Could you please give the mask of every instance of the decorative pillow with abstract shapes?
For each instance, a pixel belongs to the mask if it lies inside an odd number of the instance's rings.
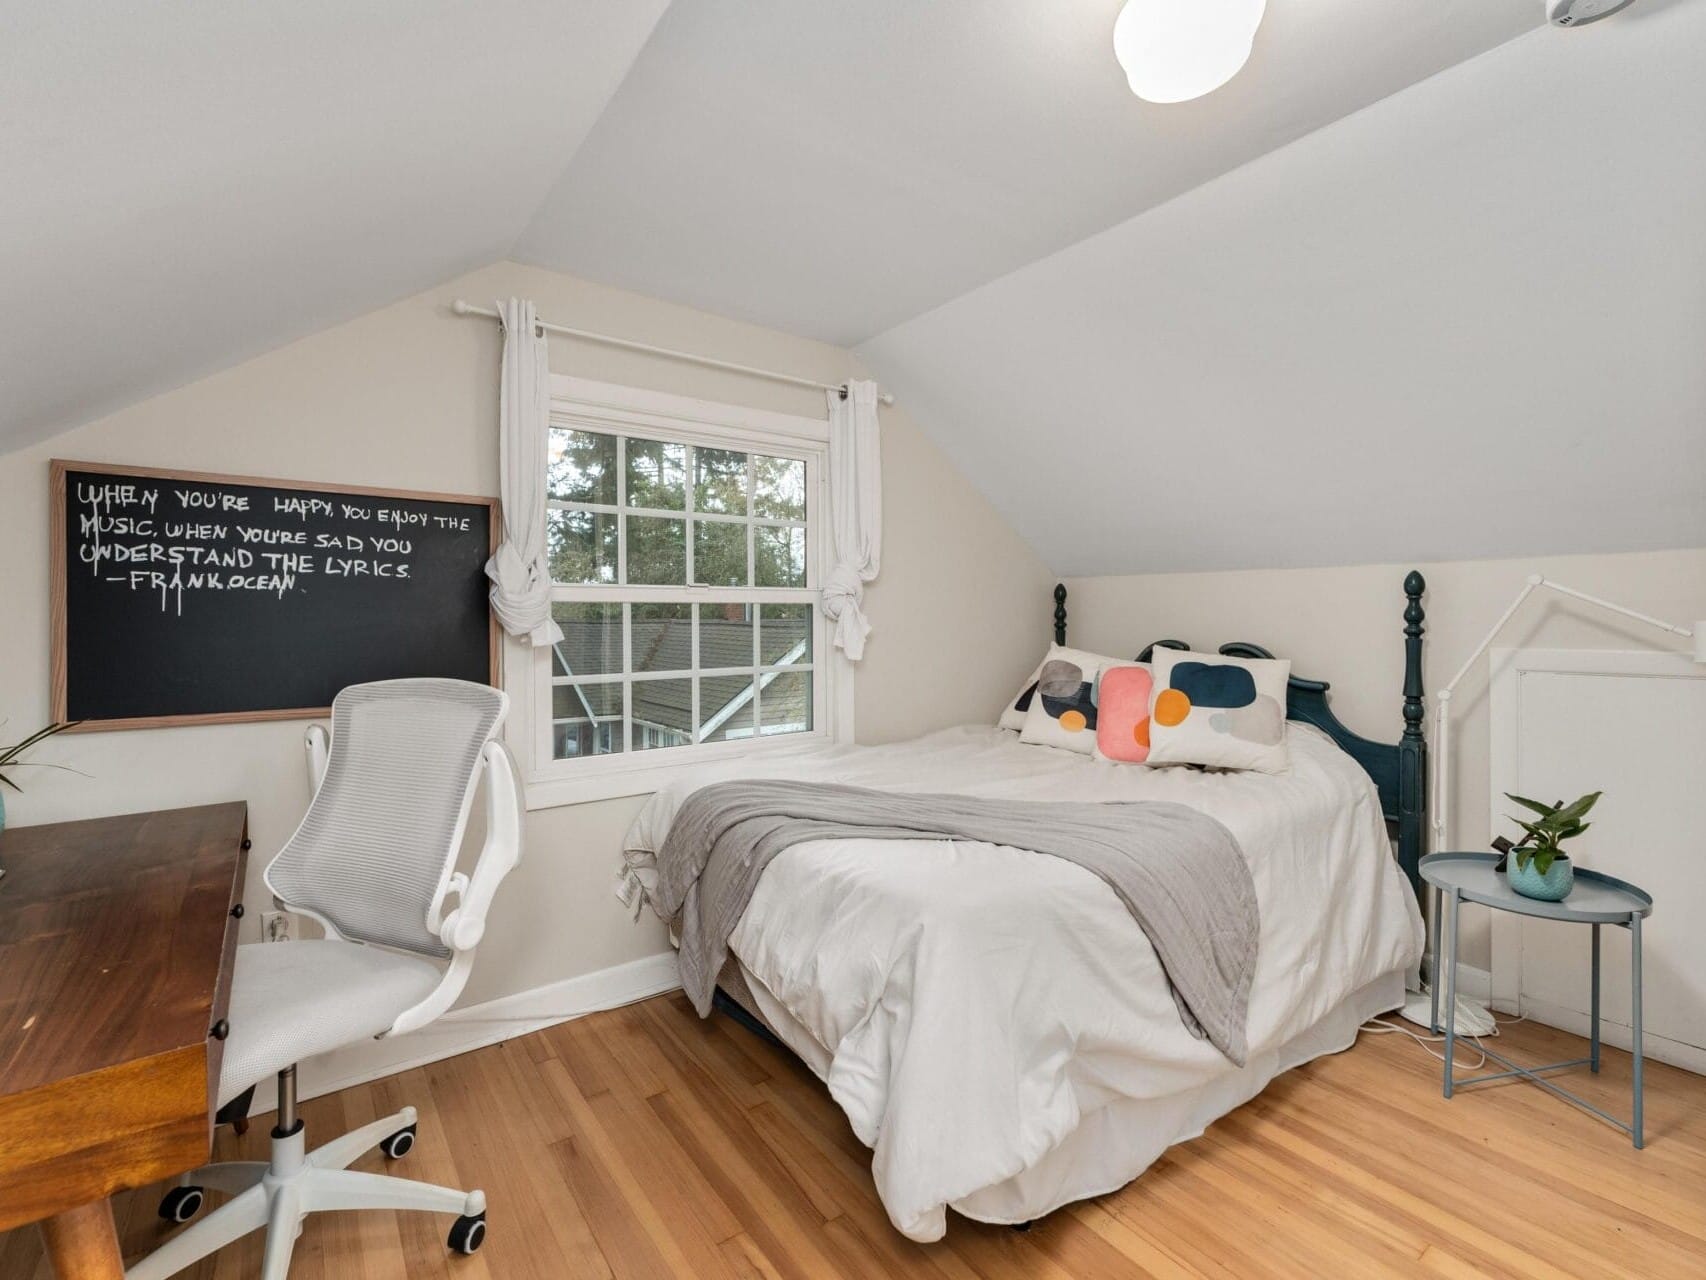
[[[1290,661],[1247,659],[1200,653],[1157,649],[1153,656],[1154,690],[1151,705],[1149,765],[1185,763],[1279,774],[1290,767],[1285,730],[1287,685],[1290,673]]]
[[[1027,714],[1034,700],[1035,692],[1045,664],[1056,659],[1074,663],[1091,673],[1090,680],[1102,664],[1112,660],[1086,652],[1051,644],[1043,660],[1025,683],[1017,696],[1004,708],[998,721],[999,727],[1017,732],[1024,729]]]
[[[1099,674],[1095,696],[1097,713],[1094,755],[1096,759],[1120,763],[1145,763],[1150,751],[1150,707],[1153,685],[1152,667],[1148,664],[1117,663],[1104,666]]]
[[[1023,743],[1061,748],[1089,755],[1094,749],[1098,719],[1094,693],[1096,676],[1104,660],[1095,655],[1057,648],[1053,650],[1040,669],[1020,737]]]
[[[1002,711],[998,721],[998,727],[1018,732],[1023,729],[1026,715],[1032,702],[1043,664],[1039,663],[1038,667],[1025,682],[1018,695],[1009,701]],[[1051,646],[1051,654],[1056,646]],[[1048,661],[1045,655],[1044,662]]]

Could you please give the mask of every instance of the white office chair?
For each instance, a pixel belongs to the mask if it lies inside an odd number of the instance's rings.
[[[277,1073],[278,1109],[269,1162],[212,1164],[185,1175],[162,1201],[161,1216],[183,1223],[200,1211],[206,1187],[235,1197],[128,1270],[126,1280],[162,1280],[256,1229],[268,1229],[261,1280],[285,1280],[302,1220],[313,1211],[364,1209],[420,1210],[458,1215],[449,1235],[450,1250],[473,1254],[484,1240],[484,1192],[464,1192],[347,1168],[375,1146],[394,1159],[406,1154],[415,1139],[416,1113],[412,1106],[308,1152],[297,1108],[295,1063],[358,1041],[415,1031],[443,1015],[463,990],[496,888],[520,857],[522,805],[514,762],[496,736],[507,712],[507,697],[493,688],[447,679],[410,679],[351,686],[333,703],[333,735],[314,725],[306,741],[316,793],[300,826],[266,870],[266,882],[279,905],[320,922],[325,940],[251,944],[238,947],[218,1097],[222,1120],[245,1115],[255,1082]],[[481,773],[488,784],[486,840],[470,877],[452,870]]]

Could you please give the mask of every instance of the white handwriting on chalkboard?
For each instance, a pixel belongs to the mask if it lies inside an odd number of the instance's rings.
[[[293,514],[305,519],[318,515],[333,515],[333,504],[326,500],[279,495],[274,497],[273,510],[278,513]]]
[[[75,500],[79,505],[88,505],[93,511],[98,512],[116,506],[142,505],[152,514],[158,499],[158,491],[144,489],[134,484],[90,482],[77,482]]]
[[[254,553],[242,548],[224,548],[194,545],[170,545],[157,542],[118,544],[83,548],[81,554],[86,562],[143,563],[159,562],[174,565],[213,565],[227,567],[251,567],[254,562]]]
[[[270,511],[256,511],[250,497],[208,483],[195,488],[101,481],[77,481],[71,494],[77,534],[76,558],[104,582],[133,591],[158,594],[161,610],[183,616],[186,595],[239,591],[271,594],[281,600],[291,592],[310,590],[315,579],[336,578],[400,583],[411,579],[416,539],[398,535],[408,529],[471,533],[473,520],[388,505],[369,506],[295,494],[271,494]],[[315,527],[287,528],[196,518],[211,513],[290,518]],[[387,534],[355,533],[337,525],[360,522],[385,526]]]
[[[107,582],[128,585],[131,590],[159,591],[162,597],[162,608],[168,608],[168,598],[176,597],[178,615],[182,614],[182,595],[187,590],[249,590],[273,593],[281,598],[297,585],[293,574],[224,574],[216,572],[154,571],[133,570],[127,575],[106,577]]]
[[[409,566],[405,564],[394,564],[382,561],[350,560],[327,556],[326,563],[326,576],[391,578],[404,579],[409,578]]]
[[[121,516],[104,516],[93,514],[80,514],[79,519],[80,536],[97,541],[103,536],[124,536],[153,537],[156,525],[155,520]]]
[[[212,509],[245,512],[249,510],[249,499],[245,496],[216,491],[211,492],[178,489],[173,490],[181,508],[187,511],[197,509]]]

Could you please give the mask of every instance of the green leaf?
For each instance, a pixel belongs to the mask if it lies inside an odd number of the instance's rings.
[[[7,758],[15,757],[41,741],[61,731],[67,726],[55,722],[45,726],[21,741],[5,749],[5,754]]]
[[[1559,855],[1555,849],[1540,849],[1535,852],[1534,857],[1535,866],[1539,874],[1543,876],[1548,874],[1555,860]]]
[[[1507,798],[1543,816],[1547,816],[1554,812],[1556,806],[1543,803],[1511,793],[1505,793]]]
[[[1512,820],[1527,833],[1527,838],[1533,842],[1535,853],[1546,853],[1546,865],[1560,853],[1558,846],[1562,841],[1579,837],[1589,825],[1580,820],[1595,805],[1602,793],[1597,791],[1582,796],[1567,805],[1562,801],[1549,805],[1512,793],[1506,793],[1507,798],[1538,815],[1537,821],[1529,822],[1513,816]],[[1527,866],[1524,859],[1518,866]]]
[[[3,774],[0,774],[0,784],[7,786],[21,794],[23,790],[17,784]]]
[[[12,746],[0,749],[0,766],[16,763],[22,755],[39,742],[73,727],[80,722],[52,722]]]

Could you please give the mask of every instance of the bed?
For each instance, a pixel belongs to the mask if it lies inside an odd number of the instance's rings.
[[[1424,938],[1413,882],[1423,834],[1426,760],[1421,704],[1422,578],[1406,578],[1404,728],[1396,745],[1352,735],[1327,707],[1327,684],[1294,678],[1288,693],[1290,771],[1280,775],[1116,765],[1019,742],[1009,730],[963,726],[892,746],[832,748],[764,766],[765,776],[1007,799],[1178,801],[1210,815],[1234,833],[1248,860],[1261,910],[1260,945],[1249,1004],[1247,1060],[1240,1067],[1182,1026],[1154,950],[1106,886],[1074,863],[1000,845],[930,840],[823,840],[794,846],[770,863],[729,941],[731,957],[719,980],[717,1007],[790,1048],[824,1082],[873,1156],[874,1181],[896,1229],[916,1241],[941,1238],[948,1208],[979,1221],[1018,1224],[1129,1183],[1173,1143],[1190,1139],[1290,1067],[1350,1046],[1365,1019],[1401,1005]],[[641,886],[687,792],[720,776],[712,770],[649,801],[626,840],[625,873]],[[1055,639],[1066,643],[1065,588],[1056,588]],[[1233,644],[1222,653],[1266,657],[1256,645]]]

